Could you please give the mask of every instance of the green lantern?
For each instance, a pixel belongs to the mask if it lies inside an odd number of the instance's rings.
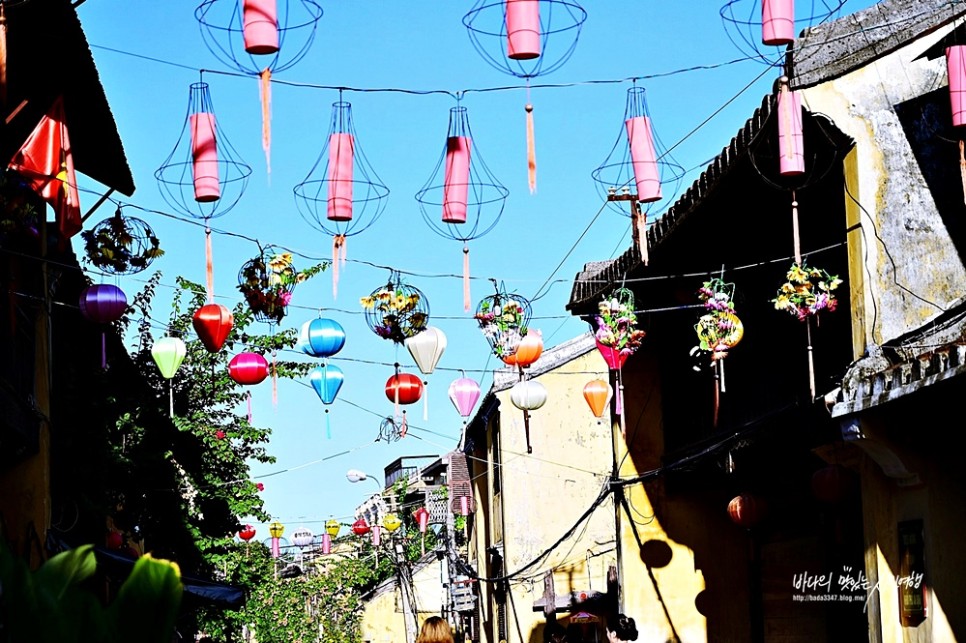
[[[163,377],[169,381],[169,413],[173,418],[173,390],[170,381],[174,376],[186,356],[186,345],[179,337],[167,336],[156,341],[151,350],[151,354]]]

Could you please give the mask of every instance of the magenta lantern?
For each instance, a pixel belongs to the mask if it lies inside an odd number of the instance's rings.
[[[952,124],[957,127],[966,125],[966,45],[953,45],[946,49],[947,72],[952,114]]]
[[[481,392],[480,385],[474,380],[466,377],[462,377],[453,381],[450,385],[448,392],[449,397],[461,416],[465,418],[471,414],[474,407],[480,396]]]
[[[255,385],[260,383],[268,377],[270,369],[266,358],[256,353],[246,352],[234,356],[229,363],[228,368],[229,376],[237,383],[243,385]]]

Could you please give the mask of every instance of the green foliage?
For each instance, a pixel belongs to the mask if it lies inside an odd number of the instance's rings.
[[[86,545],[63,552],[51,558],[38,570],[31,572],[24,561],[15,558],[4,544],[0,543],[0,630],[0,640],[7,642],[33,641],[39,643],[169,643],[173,634],[182,593],[180,572],[176,564],[146,556],[140,557],[110,605],[103,606],[90,587],[97,567],[92,545]]]

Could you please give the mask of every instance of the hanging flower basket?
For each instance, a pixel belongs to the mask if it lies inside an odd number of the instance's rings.
[[[618,369],[622,367],[629,356],[637,350],[646,335],[645,331],[635,328],[638,322],[634,309],[634,295],[629,289],[621,288],[614,291],[611,296],[600,302],[597,315],[595,319],[596,326],[595,335],[597,346],[610,369]]]
[[[299,271],[294,267],[292,253],[280,252],[270,246],[264,249],[261,254],[243,264],[238,276],[238,288],[243,295],[256,320],[271,323],[279,323],[286,314],[295,286],[324,270],[324,264],[319,264],[308,269]]]
[[[138,273],[146,269],[153,261],[164,254],[151,227],[141,219],[123,216],[119,208],[114,216],[102,221],[92,228],[81,232],[84,241],[85,261],[103,272],[117,275]]]
[[[733,283],[725,283],[721,278],[713,278],[703,283],[697,294],[702,301],[707,312],[700,317],[694,328],[698,337],[700,349],[710,353],[713,362],[727,356],[729,350],[739,343],[743,336],[744,331],[743,324],[734,311],[733,293],[735,287]]]
[[[793,263],[787,274],[787,281],[781,286],[775,299],[771,300],[777,310],[784,310],[802,322],[824,311],[834,311],[837,307],[838,301],[832,292],[842,283],[841,279],[822,269],[808,267],[803,261],[802,264]]]
[[[498,288],[496,294],[483,298],[479,303],[474,316],[494,355],[502,359],[509,358],[516,354],[521,341],[528,333],[528,326],[531,314],[530,302],[521,296],[507,293]]]
[[[400,344],[426,329],[429,321],[429,303],[424,294],[417,288],[403,283],[398,273],[394,271],[386,285],[376,289],[368,296],[360,298],[367,324],[374,333],[383,338]]]

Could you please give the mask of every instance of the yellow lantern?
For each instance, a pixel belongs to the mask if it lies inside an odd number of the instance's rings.
[[[335,519],[331,519],[326,522],[325,527],[327,533],[330,537],[335,538],[339,533],[341,526],[339,522]]]
[[[402,522],[396,514],[392,513],[387,513],[383,520],[383,527],[387,529],[390,533],[394,533],[402,524]]]
[[[281,538],[284,532],[284,525],[277,521],[275,521],[269,525],[269,532],[271,537],[276,539]]]

